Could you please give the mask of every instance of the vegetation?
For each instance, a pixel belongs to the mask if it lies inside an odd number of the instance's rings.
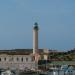
[[[71,61],[75,61],[75,50],[70,50],[72,51],[64,52],[60,52],[50,53],[48,57],[48,59],[53,60],[58,60]]]

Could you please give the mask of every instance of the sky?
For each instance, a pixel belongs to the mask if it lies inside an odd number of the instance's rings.
[[[37,22],[39,27],[39,48],[45,48],[59,50],[63,51],[69,50],[75,48],[75,0],[0,0],[0,49],[15,49],[19,48],[21,49],[25,48],[26,49],[33,48],[33,26],[35,22]]]

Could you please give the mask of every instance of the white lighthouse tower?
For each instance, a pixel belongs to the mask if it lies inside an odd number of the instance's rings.
[[[39,31],[38,23],[36,22],[34,23],[33,32],[33,54],[37,54],[38,52],[38,29]]]
[[[39,31],[38,23],[36,22],[34,23],[33,32],[33,55],[35,62],[35,69],[38,69],[38,61],[40,57],[39,53],[38,44],[38,29]]]

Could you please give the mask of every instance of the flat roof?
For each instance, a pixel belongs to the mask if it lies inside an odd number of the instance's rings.
[[[33,49],[12,49],[10,50],[0,50],[0,54],[4,54],[11,55],[28,55],[32,53],[33,53]],[[38,49],[41,54],[43,51],[43,49]]]

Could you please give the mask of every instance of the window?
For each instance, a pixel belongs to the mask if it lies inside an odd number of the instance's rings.
[[[31,61],[34,61],[35,60],[35,56],[34,55],[31,59]]]
[[[1,57],[0,60],[1,62]]]
[[[28,58],[26,58],[26,63],[28,60]]]
[[[6,61],[6,57],[5,56],[4,61]]]
[[[23,61],[23,56],[21,59],[22,63]]]
[[[19,58],[17,56],[16,60],[19,61]]]

